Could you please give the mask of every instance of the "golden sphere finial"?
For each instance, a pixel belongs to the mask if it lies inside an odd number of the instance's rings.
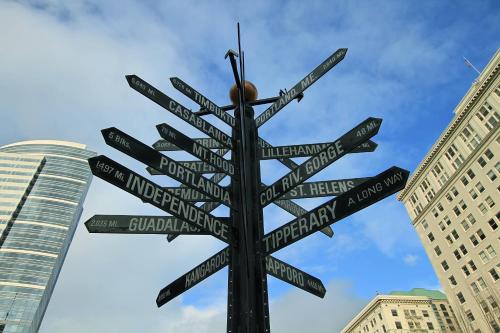
[[[251,102],[256,100],[258,95],[258,92],[254,84],[249,81],[245,80],[244,84],[245,94],[245,101],[247,102]],[[234,84],[231,88],[229,94],[230,99],[231,101],[234,105],[238,104],[239,100],[239,96],[238,91],[236,84]]]

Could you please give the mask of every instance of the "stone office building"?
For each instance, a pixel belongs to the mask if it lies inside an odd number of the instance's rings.
[[[500,220],[500,131],[500,51],[497,52],[454,110],[455,116],[417,168],[398,198],[403,202],[443,288],[464,332],[480,333],[500,332]]]

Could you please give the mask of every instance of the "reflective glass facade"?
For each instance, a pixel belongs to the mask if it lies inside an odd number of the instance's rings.
[[[82,212],[82,206],[92,177],[87,161],[88,157],[96,156],[94,152],[86,150],[84,145],[69,142],[45,140],[41,141],[27,141],[0,147],[0,333],[24,332],[33,333],[38,331],[69,246]]]

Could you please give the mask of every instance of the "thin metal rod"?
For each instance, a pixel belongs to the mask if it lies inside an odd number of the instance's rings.
[[[275,97],[271,97],[257,100],[248,102],[245,103],[248,105],[253,106],[258,105],[269,104],[273,103],[278,100],[281,96],[277,96]],[[201,116],[205,115],[212,114],[210,111],[205,108],[200,108],[200,110],[195,112],[194,113]],[[223,110],[223,111],[227,111],[232,110],[236,108],[236,105],[226,105],[219,108]],[[302,96],[300,94],[294,99],[298,99]]]

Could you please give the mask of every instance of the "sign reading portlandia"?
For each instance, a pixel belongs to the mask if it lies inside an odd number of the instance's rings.
[[[326,290],[321,280],[278,259],[268,255],[265,259],[266,263],[266,269],[267,273],[275,277],[293,285],[308,292],[321,298],[323,298],[326,292]]]
[[[90,233],[113,233],[136,234],[194,234],[192,235],[208,234],[182,220],[172,216],[152,216],[130,215],[95,215],[85,222],[85,226]],[[219,220],[229,223],[229,218],[223,217],[218,217]]]
[[[280,200],[287,199],[312,198],[315,197],[336,196],[341,194],[359,185],[370,178],[354,178],[350,179],[334,180],[324,181],[306,182],[296,186],[296,187],[281,197]]]
[[[302,164],[278,180],[260,193],[260,202],[263,208],[271,202],[291,190],[295,187],[311,177],[332,163],[348,153],[353,149],[376,134],[381,126],[382,119],[370,117],[319,152],[311,157]]]
[[[127,168],[103,155],[88,159],[92,174],[106,181],[168,213],[189,223],[191,226],[196,227],[225,242],[230,243],[231,232],[229,224],[197,207],[185,202],[176,196],[166,191],[161,187]]]
[[[220,201],[229,207],[231,207],[230,195],[227,189],[191,170],[186,168],[178,163],[174,160],[162,154],[116,128],[112,127],[101,131],[107,144],[140,161],[174,179]]]
[[[347,52],[347,48],[341,48],[334,53],[292,88],[284,94],[266,110],[255,119],[257,128],[259,127],[267,121],[274,115],[305,90],[342,60]]]
[[[261,160],[282,158],[286,158],[305,157],[313,155],[317,153],[333,143],[324,143],[308,144],[298,145],[278,146],[262,148],[258,150],[258,156]],[[353,149],[350,153],[370,152],[376,150],[377,144],[370,140]]]
[[[163,138],[189,153],[219,170],[231,176],[234,176],[234,167],[231,162],[226,160],[221,156],[213,152],[209,149],[188,137],[167,124],[164,123],[157,126],[158,131]]]
[[[130,86],[135,90],[139,92],[167,110],[214,139],[220,142],[224,146],[228,148],[232,147],[231,137],[218,129],[209,123],[169,97],[142,79],[135,75],[127,75],[126,78]]]
[[[177,77],[174,77],[169,79],[174,87],[196,103],[203,108],[208,110],[217,117],[223,121],[227,124],[234,127],[235,125],[235,118],[223,110],[213,102],[201,94],[196,90],[186,83]]]
[[[180,148],[171,143],[166,140],[161,139],[157,141],[151,146],[155,149],[159,151],[177,151],[181,150]],[[222,148],[222,146],[218,141],[211,138],[195,138],[193,140],[209,149],[217,149]]]
[[[214,255],[167,286],[160,291],[157,297],[156,302],[158,307],[162,306],[174,298],[188,290],[197,284],[215,273],[229,264],[230,257],[229,248],[227,247]]]
[[[265,235],[263,239],[263,248],[266,255],[270,254],[299,240],[321,229],[379,201],[392,194],[404,188],[409,175],[408,171],[396,167],[392,167],[358,186],[327,202],[310,211],[306,214],[293,220]]]

